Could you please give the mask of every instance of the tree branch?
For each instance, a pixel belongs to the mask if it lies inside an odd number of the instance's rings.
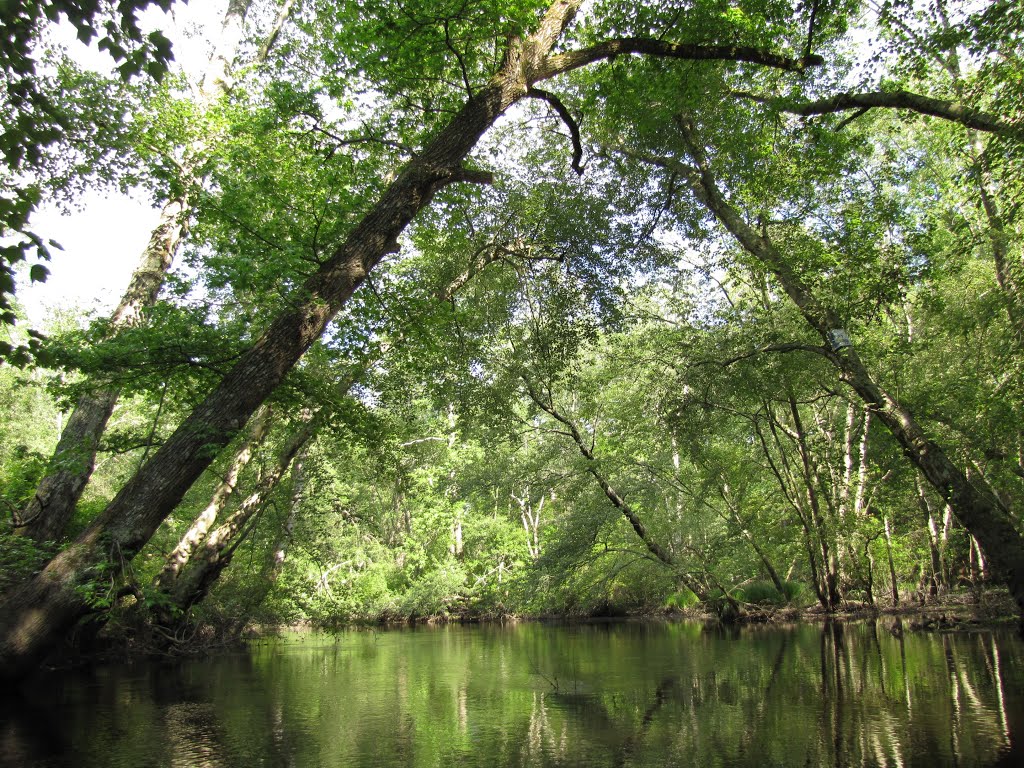
[[[277,41],[284,25],[287,21],[294,5],[294,0],[285,0],[275,21],[274,25],[260,49],[254,63],[261,65],[267,60],[270,52]]]
[[[571,167],[581,177],[583,173],[582,161],[583,151],[579,127],[576,121],[566,107],[554,93],[534,87],[530,87],[527,92],[527,97],[543,100],[549,104],[559,116],[570,132],[570,137],[573,147],[573,155]]]
[[[816,18],[819,7],[819,0],[813,0],[808,25],[807,37],[804,54],[805,58],[811,56],[811,52],[813,47],[813,40],[815,29]]]
[[[632,37],[603,41],[587,48],[550,55],[531,78],[531,82],[537,82],[604,59],[612,59],[620,55],[638,54],[658,57],[691,60],[712,60],[753,63],[788,71],[801,72],[810,67],[823,65],[824,61],[820,56],[812,55],[796,59],[780,55],[764,49],[745,46],[710,45],[674,43],[651,38],[638,38]]]
[[[494,177],[492,172],[482,169],[474,169],[462,167],[452,174],[446,183],[458,183],[458,182],[479,184],[484,185],[492,185],[494,181]]]
[[[467,96],[471,98],[473,95],[473,91],[464,59],[452,41],[450,35],[449,21],[446,18],[443,22],[443,28],[445,35],[445,40],[446,46],[455,56],[460,68],[464,86],[466,90]]]
[[[938,99],[902,90],[859,93],[844,93],[816,101],[797,104],[787,100],[764,97],[747,92],[734,92],[736,96],[768,105],[780,111],[806,117],[855,110],[869,110],[873,108],[904,109],[958,123],[968,128],[1024,141],[1024,127],[1006,121],[998,117],[956,102]]]

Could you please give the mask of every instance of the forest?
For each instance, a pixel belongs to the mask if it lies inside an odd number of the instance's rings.
[[[0,678],[22,678],[56,653],[87,653],[111,641],[169,652],[239,636],[251,626],[702,611],[729,621],[767,607],[813,608],[819,613],[923,604],[957,595],[1004,594],[1003,616],[1024,615],[1024,6],[1014,0],[256,0],[223,1],[201,76],[185,72],[168,37],[140,21],[174,9],[172,0],[31,0],[3,7],[0,208],[0,503]],[[112,314],[54,313],[44,328],[28,323],[17,290],[46,278],[54,241],[32,219],[43,204],[73,210],[85,191],[143,194],[161,214],[132,274],[108,276],[128,288]],[[52,34],[59,23],[107,55],[107,71],[84,68]]]

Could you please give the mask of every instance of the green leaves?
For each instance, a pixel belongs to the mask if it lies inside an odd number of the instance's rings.
[[[30,269],[30,280],[33,282],[45,282],[45,281],[49,274],[49,269],[40,264],[33,264]]]
[[[64,18],[76,28],[78,39],[86,45],[98,39],[98,47],[120,62],[119,72],[126,81],[146,71],[155,80],[164,77],[172,57],[171,43],[159,31],[144,36],[134,15],[152,3],[148,0],[118,0],[116,5],[94,0],[28,0],[7,11],[0,29],[0,70],[6,75],[0,94],[0,118],[4,127],[0,135],[0,154],[7,169],[0,184],[0,235],[22,235],[45,259],[45,248],[37,236],[26,230],[29,213],[38,201],[38,188],[28,179],[33,175],[44,177],[40,183],[45,184],[52,149],[65,140],[64,154],[73,156],[89,145],[74,142],[81,137],[69,135],[82,125],[76,121],[75,109],[61,97],[59,79],[37,71],[37,63],[43,59],[41,37],[46,26]],[[0,323],[11,323],[9,297],[14,287],[6,282],[0,288]],[[5,249],[0,256],[0,269],[9,275],[11,265],[24,258],[24,250]],[[29,276],[33,281],[45,279],[45,267],[34,265]],[[104,114],[103,119],[110,120],[110,104],[92,104]],[[93,150],[109,151],[110,147],[97,148],[94,135],[89,137]],[[166,10],[172,0],[155,0],[156,5]],[[82,96],[72,87],[71,103]]]
[[[539,0],[521,0],[517,2],[497,2],[493,0],[416,0],[398,3],[391,0],[373,0],[358,2],[347,1],[322,4],[314,33],[320,36],[328,56],[341,64],[346,75],[366,82],[385,97],[403,99],[406,107],[413,107],[423,127],[434,125],[444,112],[454,109],[469,92],[479,87],[497,67],[504,41],[532,27],[539,10],[548,4]]]

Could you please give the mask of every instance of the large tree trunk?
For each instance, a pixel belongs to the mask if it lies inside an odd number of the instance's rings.
[[[682,173],[695,195],[737,239],[742,246],[772,271],[808,323],[827,344],[827,357],[838,370],[842,379],[857,393],[898,441],[907,456],[948,504],[969,533],[976,538],[986,557],[1001,571],[1024,619],[1024,540],[1016,529],[1008,512],[997,499],[985,489],[969,481],[965,473],[951,461],[945,451],[925,433],[912,414],[893,396],[877,384],[852,345],[836,344],[834,333],[845,328],[836,312],[819,303],[811,290],[769,239],[750,227],[722,195],[690,126],[683,121],[683,127],[696,168],[662,158],[656,160]]]
[[[100,441],[120,394],[118,388],[101,386],[79,397],[62,433],[45,475],[41,479],[33,496],[22,513],[24,524],[20,530],[37,542],[56,542],[61,539],[93,471]],[[162,207],[159,218],[125,292],[110,319],[111,334],[140,323],[144,310],[154,304],[186,231],[191,208],[189,193],[185,192],[168,200]],[[231,0],[224,18],[220,37],[199,89],[199,107],[204,109],[229,92],[229,75],[241,38],[244,19],[252,0]],[[182,185],[187,191],[196,183],[190,169],[206,149],[205,141],[186,148]]]
[[[216,488],[209,503],[194,521],[174,549],[167,557],[164,565],[155,580],[155,587],[168,588],[177,578],[207,536],[217,518],[234,492],[240,474],[249,463],[255,450],[263,441],[269,428],[271,409],[265,404],[259,409],[250,422],[248,434],[229,465],[227,472]]]
[[[251,459],[253,448],[262,441],[269,426],[270,406],[264,403],[250,421],[249,436],[236,454],[225,477],[218,486],[209,504],[196,519],[167,560],[154,585],[173,597],[171,603],[183,610],[201,601],[231,560],[222,553],[238,547],[237,537],[247,531],[245,525],[251,516],[259,513],[265,500],[272,494],[291,461],[293,482],[293,502],[286,526],[285,540],[290,540],[296,511],[305,482],[301,458],[308,449],[308,443],[324,424],[330,413],[326,407],[315,410],[303,409],[298,420],[302,423],[286,441],[279,458],[279,466],[260,480],[256,492],[244,501],[241,508],[208,540],[211,528],[233,494],[238,476]],[[381,346],[374,355],[367,356],[359,366],[345,374],[336,386],[336,394],[343,397],[372,364],[403,341],[405,328],[400,328],[395,341]],[[465,272],[457,276],[437,298],[442,302],[449,301],[478,273],[496,260],[496,253],[478,253]],[[202,547],[204,554],[196,566],[202,573],[192,580],[196,586],[177,586],[176,581]],[[406,323],[415,323],[415,315],[405,319]],[[283,564],[284,552],[282,548],[280,558]]]

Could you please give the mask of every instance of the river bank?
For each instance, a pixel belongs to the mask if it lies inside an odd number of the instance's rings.
[[[487,614],[443,615],[367,621],[345,620],[330,624],[303,622],[247,626],[246,637],[255,638],[274,634],[283,630],[317,630],[336,631],[357,628],[397,628],[409,626],[456,624],[498,624],[520,622],[535,622],[546,624],[695,621],[707,624],[736,625],[848,622],[870,619],[890,619],[900,624],[903,631],[943,631],[1015,628],[1019,623],[1014,601],[1005,589],[988,589],[983,591],[954,593],[928,598],[925,602],[905,601],[896,606],[871,606],[865,603],[846,602],[841,610],[828,614],[818,605],[767,605],[745,604],[739,616],[727,622],[713,611],[700,605],[680,610],[675,609],[626,611],[605,610],[586,614]]]
[[[144,623],[125,625],[111,623],[88,649],[70,644],[43,667],[49,670],[67,670],[106,664],[160,659],[193,658],[236,652],[249,642],[296,631],[340,633],[351,630],[389,630],[407,627],[453,625],[498,625],[520,623],[547,625],[696,622],[708,627],[742,628],[769,625],[847,623],[869,620],[879,620],[885,630],[894,635],[918,632],[962,632],[1020,628],[1014,602],[1006,590],[992,589],[983,591],[955,593],[928,599],[923,605],[918,601],[883,607],[847,602],[843,610],[826,614],[820,606],[766,605],[743,604],[740,615],[727,621],[702,605],[680,610],[605,611],[590,614],[530,615],[443,615],[375,621],[341,620],[335,623],[289,622],[247,623],[236,619],[194,624],[172,636]]]

